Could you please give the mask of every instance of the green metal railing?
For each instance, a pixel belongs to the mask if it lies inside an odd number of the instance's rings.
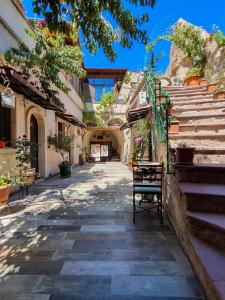
[[[149,98],[152,111],[152,123],[157,131],[157,139],[158,143],[166,143],[166,157],[167,173],[169,173],[170,165],[169,142],[169,130],[171,121],[170,110],[170,104],[171,106],[169,95],[163,90],[161,86],[161,82],[156,74],[152,71],[150,67],[146,67],[144,75],[145,77],[145,85],[148,99]]]

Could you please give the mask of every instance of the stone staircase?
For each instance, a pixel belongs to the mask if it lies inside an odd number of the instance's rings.
[[[180,122],[180,130],[178,134],[170,134],[171,147],[174,148],[181,140],[196,148],[195,163],[220,163],[225,162],[225,100],[214,100],[212,93],[207,91],[206,87],[202,86],[192,87],[173,87],[169,86],[164,88],[169,94],[173,107],[173,114]]]
[[[180,128],[179,133],[169,135],[172,148],[175,148],[178,143],[183,141],[196,148],[195,163],[193,166],[176,166],[175,171],[180,193],[179,200],[180,202],[184,201],[187,219],[187,243],[184,247],[203,287],[207,298],[211,300],[218,300],[225,299],[225,100],[213,100],[213,94],[207,91],[206,87],[166,87],[165,90],[169,93],[171,101],[173,105],[173,113],[180,122]]]
[[[188,222],[188,245],[185,250],[192,264],[205,291],[207,298],[211,300],[220,300],[225,299],[225,164],[198,164],[191,166],[176,166],[176,174],[179,179],[179,188],[185,204]]]

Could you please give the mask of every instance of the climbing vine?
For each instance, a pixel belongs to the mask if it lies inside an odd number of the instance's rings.
[[[59,106],[64,106],[58,97],[59,92],[57,89],[67,93],[71,90],[69,88],[60,77],[60,72],[62,71],[69,76],[76,75],[80,78],[84,76],[85,73],[82,67],[82,53],[78,43],[78,34],[75,28],[71,27],[67,27],[67,34],[59,32],[51,33],[48,29],[47,25],[39,22],[32,22],[33,30],[27,29],[26,32],[35,42],[34,48],[29,48],[24,42],[20,43],[19,47],[9,49],[5,54],[5,59],[12,65],[20,67],[24,74],[29,78],[33,75],[48,97],[54,101]],[[71,35],[74,38],[70,38]]]
[[[113,93],[105,93],[101,98],[100,102],[97,108],[97,111],[90,111],[84,110],[83,113],[83,121],[86,123],[92,123],[92,122],[97,124],[97,126],[102,128],[107,126],[105,121],[104,118],[104,114],[107,113],[111,113],[112,111],[112,106],[114,102],[115,98],[115,94]]]

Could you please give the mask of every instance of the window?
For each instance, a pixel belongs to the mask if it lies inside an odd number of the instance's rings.
[[[11,141],[11,109],[9,108],[2,107],[0,103],[0,139],[3,139],[9,142]]]
[[[112,92],[114,91],[114,87],[115,81],[113,78],[90,78],[88,79],[91,92],[93,89],[93,94],[92,92],[90,93],[94,95],[93,96],[95,100],[95,102],[100,102],[102,95],[106,93]]]

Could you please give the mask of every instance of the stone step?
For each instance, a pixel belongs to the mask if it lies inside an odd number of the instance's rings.
[[[183,92],[188,91],[205,91],[206,89],[206,87],[202,86],[167,86],[162,88],[164,89],[164,90],[168,92],[179,91]]]
[[[177,119],[181,121],[184,124],[193,124],[191,123],[199,124],[208,122],[213,124],[214,123],[224,123],[225,121],[225,114],[224,112],[216,113],[213,111],[208,114],[203,114],[201,113],[180,115]]]
[[[170,133],[169,136],[170,140],[197,140],[204,140],[208,143],[210,144],[210,141],[214,143],[215,139],[216,140],[223,142],[225,146],[225,136],[224,133],[214,133],[210,134],[206,132],[206,133],[197,132],[193,133],[185,132],[180,132],[176,134]]]
[[[175,112],[174,115],[179,119],[180,117],[187,116],[189,117],[190,115],[194,117],[197,116],[201,117],[204,116],[209,117],[217,115],[224,114],[225,112],[225,107],[220,107],[222,108],[214,108],[212,109],[208,108],[204,109],[200,108],[194,109],[187,109],[180,111]]]
[[[172,99],[173,98],[191,98],[198,97],[202,98],[206,96],[211,96],[212,98],[212,92],[205,91],[201,91],[187,92],[187,93],[180,91],[182,92],[179,92],[169,93],[169,97]]]
[[[225,107],[225,100],[215,100],[212,98],[208,98],[204,97],[204,98],[197,100],[188,101],[178,100],[174,100],[172,103],[174,108],[176,106],[181,106],[198,105],[209,104],[213,103],[218,104],[220,103],[222,105],[223,103]]]
[[[199,139],[197,137],[193,139],[191,135],[185,138],[180,134],[181,135],[175,134],[170,134],[169,136],[170,142],[170,146],[173,150],[175,148],[179,145],[180,142],[185,142],[188,146],[193,147],[196,149],[195,153],[214,154],[223,154],[224,152],[225,145],[225,141],[222,134],[222,137],[220,136],[221,139],[218,137],[213,140],[205,138]]]
[[[223,111],[224,109],[225,111],[225,102],[223,103],[216,103],[212,102],[210,103],[197,104],[181,105],[173,105],[173,110],[172,108],[173,114],[173,115],[178,116],[179,116],[180,113],[192,111],[199,112],[204,111],[208,111],[208,110],[212,111],[219,110],[219,109]]]
[[[198,237],[209,242],[217,247],[221,248],[221,249],[225,250],[225,215],[221,214],[210,213],[204,212],[188,212],[189,222],[191,229],[192,232]]]
[[[225,268],[221,267],[225,265],[225,254],[223,250],[214,246],[209,243],[202,240],[193,235],[190,235],[190,241],[194,254],[189,256],[189,258],[196,273],[197,273],[200,281],[206,292],[207,298],[210,300],[225,300]]]
[[[211,152],[207,153],[206,150],[202,151],[201,150],[199,151],[198,149],[198,153],[194,155],[194,163],[224,163],[225,161],[225,154],[223,150],[223,154],[212,154]]]
[[[215,164],[217,163],[212,164],[204,163],[205,164],[184,165],[174,165],[176,174],[178,177],[180,182],[202,183],[220,184],[224,184],[225,182],[225,163],[223,164]],[[225,147],[223,150],[225,154]]]
[[[184,182],[180,182],[179,187],[181,192],[185,197],[187,206],[187,210],[191,211],[208,212],[225,214],[225,184],[218,184],[198,183]]]
[[[224,135],[225,133],[225,123],[217,124],[212,124],[208,123],[204,124],[180,124],[179,131],[180,132],[189,132],[191,137],[192,133],[198,132],[202,132],[202,133],[206,131],[210,134],[215,133],[222,133],[224,130]]]

